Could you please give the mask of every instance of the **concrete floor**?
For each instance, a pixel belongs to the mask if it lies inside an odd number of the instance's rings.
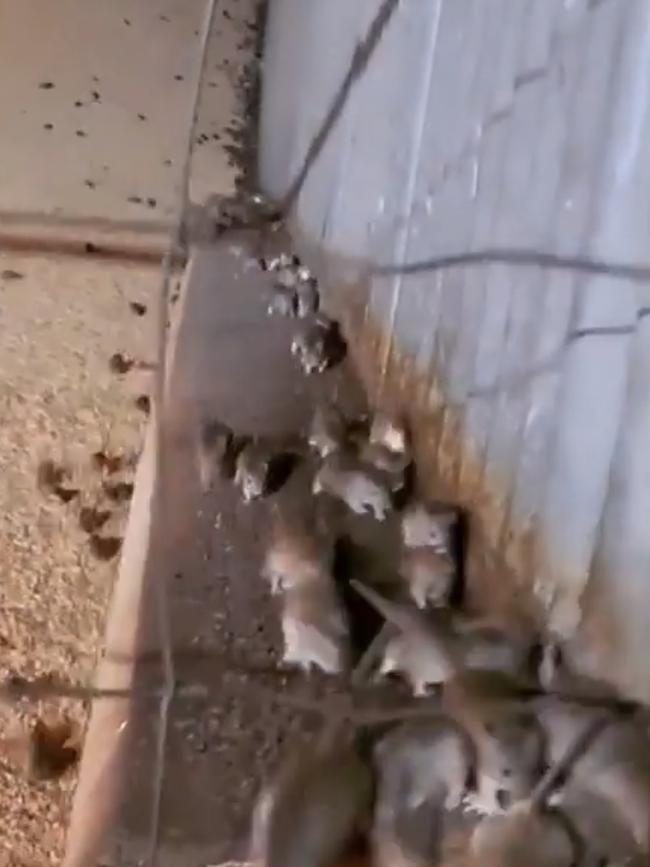
[[[100,476],[90,467],[90,455],[98,449],[128,453],[139,450],[145,419],[132,400],[150,386],[145,374],[114,375],[107,362],[115,351],[150,361],[154,353],[154,318],[160,279],[158,268],[49,255],[21,255],[6,239],[19,230],[37,251],[43,238],[58,238],[60,220],[78,220],[65,231],[83,240],[92,221],[146,221],[161,248],[175,198],[193,66],[204,4],[201,0],[90,0],[63,0],[55,5],[43,0],[0,0],[0,52],[4,60],[0,89],[3,134],[0,144],[0,272],[0,399],[0,552],[4,575],[0,592],[0,677],[12,672],[87,680],[95,665],[118,559],[100,563],[89,554],[87,537],[79,528],[80,505],[104,505]],[[202,105],[192,183],[193,199],[233,189],[237,169],[225,146],[231,142],[228,130],[241,124],[242,103],[236,86],[244,64],[250,60],[255,0],[222,0],[210,49],[209,75]],[[23,779],[3,754],[0,766],[0,864],[60,864],[75,775],[40,785]],[[69,507],[40,493],[35,482],[37,463],[44,457],[64,461],[81,493]],[[83,727],[85,709],[69,702],[51,702],[44,706],[4,710],[0,716],[0,738],[29,724],[37,713],[66,714]],[[123,534],[127,503],[112,508],[106,534]],[[132,300],[146,305],[144,316],[133,314]]]
[[[143,519],[136,536],[145,540],[129,559],[142,570],[120,573],[117,595],[125,594],[121,608],[112,610],[111,623],[130,624],[109,637],[101,676],[106,687],[133,683],[139,697],[162,683],[156,598],[161,582],[167,582],[176,681],[182,689],[169,711],[163,763],[157,753],[161,719],[157,702],[141,700],[127,707],[122,701],[96,703],[70,837],[69,867],[100,861],[104,865],[147,863],[160,780],[160,823],[156,865],[163,867],[220,863],[247,857],[251,805],[265,777],[320,719],[271,699],[289,688],[325,696],[341,683],[313,672],[308,681],[282,666],[278,610],[259,574],[274,510],[312,516],[336,538],[372,539],[377,565],[364,558],[363,579],[394,561],[399,532],[396,520],[379,525],[369,517],[356,517],[340,504],[310,494],[315,462],[303,452],[287,482],[272,496],[246,505],[230,480],[217,477],[209,494],[199,489],[197,447],[200,420],[217,419],[241,433],[265,436],[279,448],[306,436],[316,400],[335,399],[351,418],[363,408],[362,395],[345,364],[321,376],[305,377],[289,349],[300,322],[265,315],[272,284],[268,275],[251,266],[238,243],[225,239],[217,247],[194,252],[187,275],[170,378],[164,474],[153,509],[143,495],[140,510],[134,504],[129,531],[134,530],[133,517]],[[198,691],[199,701],[183,696],[184,684]]]

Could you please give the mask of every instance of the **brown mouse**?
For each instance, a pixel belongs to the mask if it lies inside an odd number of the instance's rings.
[[[372,776],[369,764],[364,759],[355,743],[346,743],[338,736],[324,743],[310,744],[294,753],[265,788],[259,797],[254,811],[251,847],[251,860],[260,861],[267,867],[327,867],[345,855],[355,836],[368,822],[372,800]]]
[[[332,403],[320,403],[316,408],[313,415],[308,436],[308,444],[323,460],[332,454],[342,451],[345,446],[346,436],[346,422],[341,412]]]
[[[401,529],[403,545],[407,548],[414,548],[427,547],[444,554],[450,554],[453,549],[453,534],[458,524],[459,518],[459,510],[454,506],[446,504],[427,504],[420,502],[414,502],[402,512]]]
[[[504,813],[486,817],[474,830],[471,840],[471,867],[518,867],[525,864],[535,867],[572,867],[579,854],[579,841],[571,827],[559,814],[547,808],[549,795],[582,757],[588,754],[590,747],[608,725],[608,714],[601,713],[581,727],[565,747],[561,755],[538,783],[528,798],[519,801]]]
[[[423,609],[430,605],[435,607],[448,605],[456,573],[455,563],[449,554],[441,552],[429,547],[420,547],[416,548],[405,548],[400,559],[399,571],[407,586],[410,594],[417,607]]]
[[[386,485],[349,455],[336,452],[327,457],[317,472],[312,485],[313,494],[326,493],[344,502],[352,512],[359,515],[370,514],[378,521],[383,521],[393,507],[389,491]]]
[[[339,596],[332,573],[333,561],[333,550],[326,539],[322,538],[304,521],[295,520],[290,522],[278,515],[275,522],[272,541],[266,556],[263,572],[275,594],[281,594],[281,623],[284,642],[283,662],[309,670],[313,665],[330,674],[340,673],[347,668],[349,660],[349,629],[347,613]]]
[[[382,867],[408,866],[421,867],[437,862],[443,837],[443,811],[456,809],[462,802],[474,760],[472,745],[461,729],[448,720],[415,720],[398,725],[378,741],[374,751],[377,784],[372,835],[374,863]]]

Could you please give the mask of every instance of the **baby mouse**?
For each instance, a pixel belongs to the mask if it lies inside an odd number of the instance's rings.
[[[428,547],[419,548],[405,548],[401,556],[399,569],[400,575],[406,583],[410,594],[417,607],[423,609],[428,605],[437,606],[443,606],[448,605],[452,590],[455,577],[455,565],[450,555]]]
[[[511,714],[497,721],[469,720],[466,715],[462,721],[473,738],[476,748],[477,760],[475,772],[475,788],[465,797],[465,808],[481,814],[491,815],[505,811],[515,803],[529,796],[540,776],[544,757],[544,737],[540,726],[531,714]]]
[[[276,268],[273,272],[273,280],[274,286],[280,289],[291,290],[295,290],[298,283],[298,269],[296,265],[292,264],[287,264]]]
[[[320,301],[316,280],[310,276],[303,279],[301,278],[296,287],[296,313],[299,318],[303,319],[308,317],[317,313],[319,309]]]
[[[337,592],[333,579],[324,573],[315,578],[287,586],[282,595],[282,610],[281,621],[284,644],[283,661],[289,665],[295,665],[308,671],[314,666],[329,674],[338,674],[347,669],[349,662],[349,627],[346,613]]]
[[[336,452],[342,451],[344,447],[346,438],[346,422],[338,408],[329,403],[321,403],[316,408],[313,415],[308,436],[308,445],[323,459]]]
[[[398,671],[404,674],[416,695],[427,694],[428,688],[458,677],[460,672],[470,668],[507,674],[517,673],[522,663],[522,651],[518,642],[499,630],[480,621],[475,624],[470,620],[445,609],[436,609],[426,616],[418,609],[390,601],[368,586],[354,580],[350,583],[387,621],[398,627],[400,633],[387,642],[379,674],[386,674]]]
[[[274,455],[267,445],[258,440],[253,439],[246,443],[237,456],[235,468],[235,483],[240,489],[245,502],[263,497],[268,491],[268,487]]]
[[[426,505],[420,502],[415,502],[406,508],[402,514],[401,531],[404,546],[408,548],[419,548],[428,547],[444,554],[450,554],[453,549],[453,535],[459,520],[459,512],[457,508],[446,504],[432,505]]]
[[[415,634],[401,633],[388,639],[378,672],[379,677],[399,673],[408,681],[414,696],[424,696],[429,694],[431,688],[443,683],[452,675],[446,656],[431,646],[428,636],[424,632]]]
[[[267,308],[267,314],[270,316],[277,315],[287,317],[295,317],[297,314],[297,297],[294,291],[281,286],[275,287]]]
[[[294,586],[319,580],[323,575],[330,576],[333,565],[333,547],[323,538],[305,520],[297,518],[291,521],[276,514],[271,534],[271,542],[267,550],[263,570],[263,574],[270,584],[272,593],[275,594]]]
[[[289,665],[296,665],[308,670],[314,665],[329,674],[337,674],[346,669],[349,661],[349,626],[346,612],[338,593],[332,573],[333,549],[304,523],[296,520],[290,523],[285,519],[277,517],[271,541],[262,571],[271,585],[272,594],[281,594],[281,622],[284,644],[283,661]]]
[[[373,417],[369,434],[369,444],[383,448],[395,455],[404,455],[409,451],[409,447],[407,431],[405,425],[383,412],[377,412]]]
[[[295,271],[299,266],[299,259],[293,254],[283,251],[277,255],[263,258],[259,261],[263,271],[276,273],[284,269],[291,269]]]
[[[291,346],[291,353],[298,358],[300,364],[305,374],[321,373],[340,362],[345,355],[346,345],[339,329],[338,323],[321,315],[310,325],[294,337]]]
[[[412,463],[411,455],[407,452],[403,453],[392,452],[382,445],[366,442],[361,447],[359,453],[360,461],[373,469],[378,477],[383,479],[387,487],[395,496],[405,491],[407,484],[407,472]]]
[[[312,493],[317,494],[324,492],[343,501],[355,514],[361,515],[370,513],[377,521],[383,521],[392,509],[392,503],[389,492],[385,486],[351,457],[337,452],[329,455],[325,460],[316,474],[312,486]]]
[[[435,612],[435,617],[428,618],[416,608],[390,601],[368,586],[353,579],[350,585],[390,623],[401,631],[387,641],[379,671],[380,676],[394,672],[401,672],[411,685],[414,695],[427,695],[429,687],[443,683],[454,676],[462,664],[459,657],[449,611],[442,610]]]

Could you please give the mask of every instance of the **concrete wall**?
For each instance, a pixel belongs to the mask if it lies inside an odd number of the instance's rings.
[[[376,263],[405,262],[488,247],[523,248],[638,263],[648,258],[650,207],[650,4],[645,0],[400,0],[271,0],[264,65],[260,173],[266,190],[281,199],[292,184],[354,58],[362,64],[365,39],[378,13],[389,19],[292,205],[295,225],[308,240],[329,252]],[[646,636],[650,635],[650,379],[650,289],[646,284],[581,272],[500,263],[368,280],[366,311],[356,326],[369,380],[379,399],[406,404],[416,422],[421,453],[434,468],[435,482],[471,508],[485,561],[496,551],[490,594],[501,569],[504,594],[537,601],[554,632],[596,641],[610,672],[627,688],[650,697]],[[480,561],[473,565],[480,586]]]

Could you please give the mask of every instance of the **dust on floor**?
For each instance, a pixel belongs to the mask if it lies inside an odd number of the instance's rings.
[[[110,4],[65,0],[52,5],[38,0],[0,0],[0,52],[6,73],[0,81],[0,104],[3,116],[3,136],[0,145],[1,171],[0,208],[5,217],[28,212],[126,219],[167,219],[173,215],[205,0],[111,0]],[[234,184],[232,137],[238,130],[241,103],[248,85],[241,77],[255,50],[255,25],[259,0],[219,0],[211,39],[192,170],[192,192],[197,201],[211,192],[230,192]]]

